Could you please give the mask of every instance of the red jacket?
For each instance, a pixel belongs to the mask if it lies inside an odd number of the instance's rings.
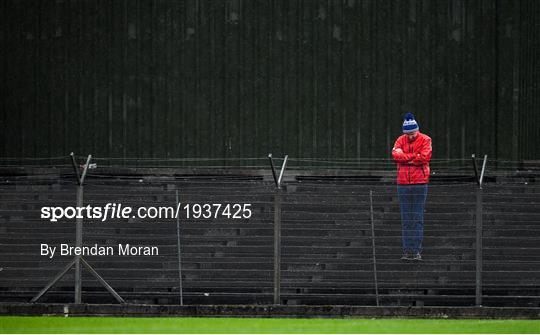
[[[400,136],[396,141],[392,150],[392,156],[397,165],[397,183],[402,185],[411,184],[424,184],[429,182],[430,169],[429,164],[432,154],[432,141],[430,137],[419,132],[415,140],[409,141],[407,135]],[[402,153],[396,151],[396,149],[402,149]]]

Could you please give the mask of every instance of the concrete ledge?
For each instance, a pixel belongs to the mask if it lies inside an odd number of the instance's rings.
[[[158,317],[174,316],[195,317],[263,317],[267,318],[278,317],[323,318],[331,317],[336,318],[431,318],[498,319],[502,318],[523,319],[540,319],[540,308],[512,308],[490,307],[385,307],[363,306],[310,306],[306,305],[288,306],[264,305],[152,305],[127,304],[123,305],[115,304],[40,304],[18,303],[0,303],[0,315],[21,316],[105,316]]]

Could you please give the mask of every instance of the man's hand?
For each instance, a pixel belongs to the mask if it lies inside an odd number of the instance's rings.
[[[396,149],[392,149],[397,153],[401,153],[399,154],[403,153],[402,149],[400,148],[394,148]]]

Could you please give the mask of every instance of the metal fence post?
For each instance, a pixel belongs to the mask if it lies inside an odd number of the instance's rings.
[[[118,302],[125,303],[122,297],[101,277],[93,267],[80,256],[75,256],[52,280],[48,282],[44,288],[35,296],[31,300],[32,304],[38,300],[53,286],[66,275],[73,265],[75,267],[74,282],[74,302],[80,304],[82,300],[82,266],[86,267],[89,272],[113,295]],[[72,164],[78,184],[76,199],[78,208],[83,207],[83,197],[84,191],[83,187],[85,178],[88,170],[91,166],[90,162],[92,157],[90,154],[87,158],[86,164],[82,166],[83,170],[82,176],[79,173],[79,168],[76,163],[73,151],[70,155]],[[76,219],[76,247],[82,247],[83,227],[83,219],[78,217]]]
[[[281,190],[277,189],[274,198],[274,293],[273,300],[274,304],[280,304],[281,302],[280,292],[281,280],[281,227],[282,197]]]
[[[81,257],[76,255],[75,270],[75,298],[74,296],[75,303],[80,304],[82,301],[82,276]],[[77,199],[77,208],[82,208],[83,206],[84,182],[90,163],[92,155],[88,155],[83,171],[82,176],[79,177],[77,173],[78,183],[76,201]],[[83,228],[83,219],[81,216],[77,216],[76,221],[76,247],[82,248]],[[74,162],[74,156],[72,153],[71,157]],[[74,165],[75,170],[78,171],[76,166]]]
[[[80,256],[76,256],[75,261],[75,298],[74,296],[75,303],[80,304],[82,295],[82,271],[80,259]],[[82,247],[83,223],[83,219],[77,215],[76,224],[76,247]],[[79,184],[77,188],[77,194],[76,198],[77,202],[77,208],[83,208],[83,185]]]
[[[180,305],[183,305],[183,293],[182,276],[181,255],[181,250],[180,229],[180,223],[178,215],[176,219],[177,229],[177,243],[178,271],[179,289]],[[179,197],[178,188],[176,191],[176,203],[177,209],[179,206]]]
[[[483,290],[482,276],[483,272],[483,188],[482,190],[483,181],[487,160],[487,155],[484,155],[484,158],[482,168],[480,175],[478,173],[475,155],[472,155],[473,164],[478,186],[476,196],[476,213],[475,217],[476,225],[476,272],[475,295],[475,304],[478,306],[482,306]]]
[[[274,304],[281,304],[281,296],[280,292],[281,282],[281,228],[282,206],[282,189],[281,187],[284,173],[287,163],[288,155],[285,155],[279,177],[277,176],[271,153],[268,156],[273,177],[276,186],[276,190],[274,196],[274,281],[274,291],[273,300]]]
[[[476,202],[476,283],[475,298],[475,302],[477,306],[482,306],[482,271],[483,267],[482,242],[483,229],[482,214],[482,203],[483,199],[482,194],[482,189],[478,187],[477,191]]]
[[[374,281],[376,300],[376,305],[379,306],[380,304],[379,298],[378,283],[377,275],[376,258],[375,237],[374,221],[373,202],[373,192],[374,191],[370,190],[370,205],[371,227],[371,231],[372,247],[373,267],[374,277]]]

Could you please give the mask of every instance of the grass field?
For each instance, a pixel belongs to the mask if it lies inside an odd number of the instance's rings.
[[[451,320],[429,319],[333,319],[235,318],[172,318],[168,317],[150,318],[82,317],[0,317],[0,333],[155,333],[540,333],[540,320]]]

